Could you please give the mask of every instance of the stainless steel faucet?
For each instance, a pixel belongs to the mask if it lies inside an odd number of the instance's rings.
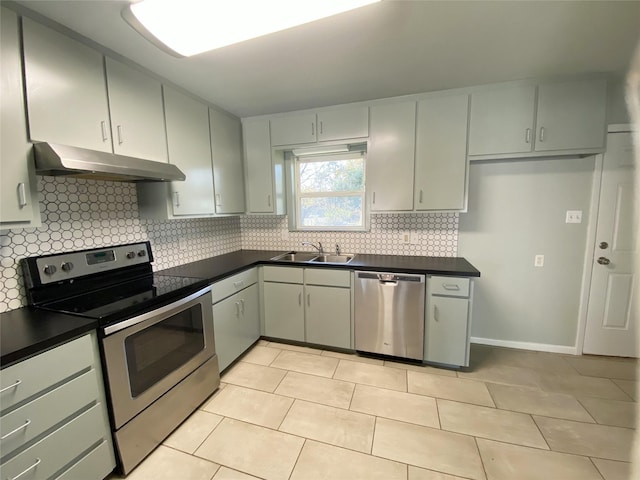
[[[340,248],[338,244],[336,242],[335,247],[335,252],[336,256],[339,256],[340,254]]]
[[[308,242],[302,242],[303,247],[304,246],[307,245],[312,247],[318,250],[319,254],[323,254],[324,253],[323,248],[321,242],[318,242],[318,243],[317,247],[314,243]]]

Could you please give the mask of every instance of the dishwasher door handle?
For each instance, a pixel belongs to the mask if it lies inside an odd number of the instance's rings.
[[[398,285],[398,281],[394,280],[379,280],[379,283],[385,285],[396,286]]]

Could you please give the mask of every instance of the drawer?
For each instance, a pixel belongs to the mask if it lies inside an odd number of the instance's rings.
[[[91,336],[87,335],[28,359],[10,367],[3,369],[0,378],[0,413],[15,405],[64,380],[91,366],[93,362],[93,348]]]
[[[106,477],[115,467],[115,461],[113,451],[108,440],[105,440],[71,467],[54,480],[101,480]]]
[[[349,288],[351,285],[351,272],[347,270],[341,270],[321,268],[308,268],[304,270],[304,276],[305,284],[316,285],[322,285],[338,287],[345,287]]]
[[[7,414],[0,418],[0,429],[4,439],[0,439],[0,449],[3,457],[12,452],[93,402],[97,400],[98,394],[98,387],[95,369],[93,369],[65,384],[64,384]]]
[[[103,411],[104,405],[101,402],[53,432],[26,450],[0,466],[0,478],[14,478],[24,472],[20,479],[44,479],[50,477],[71,464],[73,460],[106,438]]]
[[[227,297],[253,284],[257,283],[258,279],[257,271],[256,267],[251,269],[244,271],[222,280],[213,284],[212,289],[213,304],[214,304]]]
[[[469,278],[438,276],[433,276],[429,278],[429,290],[430,294],[439,295],[461,297],[469,297],[470,280]]]
[[[263,280],[266,281],[289,283],[296,283],[303,284],[303,268],[296,267],[263,266]]]

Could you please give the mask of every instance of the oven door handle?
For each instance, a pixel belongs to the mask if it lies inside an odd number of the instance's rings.
[[[192,294],[177,301],[162,307],[118,323],[105,327],[104,331],[105,337],[124,329],[143,322],[176,309],[177,308],[188,303],[212,290],[210,285]]]

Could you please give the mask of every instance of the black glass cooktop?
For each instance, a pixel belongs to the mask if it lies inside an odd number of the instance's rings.
[[[100,320],[101,324],[123,318],[140,311],[149,309],[172,299],[178,295],[187,295],[192,290],[200,285],[204,280],[197,278],[151,274],[94,291],[71,297],[62,300],[50,302],[40,306],[46,309]]]

